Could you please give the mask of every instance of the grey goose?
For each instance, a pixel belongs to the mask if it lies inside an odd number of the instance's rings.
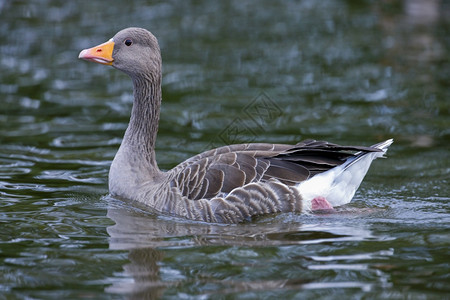
[[[350,202],[374,159],[383,155],[392,143],[392,139],[368,147],[360,146],[342,146],[324,141],[306,140],[293,145],[261,143],[239,144],[221,147],[198,154],[167,171],[160,170],[156,162],[155,145],[159,121],[161,100],[162,62],[158,41],[153,34],[143,28],[127,28],[119,32],[107,42],[92,48],[83,50],[79,53],[79,58],[115,67],[129,75],[132,79],[134,91],[134,100],[129,123],[118,151],[111,165],[109,175],[109,192],[114,197],[137,201],[147,206],[150,210],[162,214],[167,214],[198,221],[221,223],[237,223],[250,220],[255,216],[283,212],[309,212],[314,210],[329,209]]]

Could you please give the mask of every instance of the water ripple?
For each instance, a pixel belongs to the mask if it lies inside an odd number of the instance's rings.
[[[32,0],[28,1],[0,1],[0,196],[0,291],[5,298],[73,299],[148,298],[272,298],[301,299],[428,298],[443,299],[448,296],[449,200],[448,167],[449,132],[447,43],[448,7],[441,1],[290,1],[262,1],[258,5],[246,0],[222,1],[166,1],[154,4],[143,0],[123,2]],[[133,97],[130,79],[113,69],[77,60],[78,51],[109,39],[118,29],[129,26],[131,21],[156,33],[163,52],[163,103],[157,148],[158,160],[163,167],[170,167],[219,141],[230,122],[229,116],[240,117],[251,128],[237,139],[289,143],[308,138],[323,139],[344,144],[369,144],[392,137],[396,139],[385,160],[376,160],[352,203],[331,214],[283,214],[261,218],[245,224],[228,226],[198,223],[149,213],[147,208],[106,196],[108,170],[128,122]],[[278,119],[257,125],[243,110],[263,91],[282,111]]]

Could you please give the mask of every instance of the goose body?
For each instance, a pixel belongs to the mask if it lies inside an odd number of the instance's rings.
[[[80,52],[79,58],[113,66],[129,75],[133,81],[134,93],[134,101],[129,124],[120,147],[111,165],[109,176],[109,191],[112,196],[140,202],[159,213],[175,215],[193,220],[220,223],[236,223],[249,220],[254,216],[282,212],[298,212],[332,208],[350,202],[368,170],[372,161],[386,152],[393,140],[388,140],[370,147],[358,146],[341,146],[323,141],[305,140],[294,145],[261,143],[230,145],[203,152],[181,163],[169,171],[161,171],[157,166],[155,154],[155,145],[161,101],[161,57],[158,42],[150,32],[141,28],[128,28],[119,32],[109,41],[100,45]]]

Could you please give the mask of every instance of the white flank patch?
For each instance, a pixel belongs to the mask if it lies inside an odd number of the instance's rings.
[[[343,205],[349,203],[352,199],[368,170],[373,160],[384,155],[388,147],[392,144],[393,140],[391,139],[384,142],[371,146],[383,150],[383,152],[371,152],[358,157],[357,155],[348,159],[344,164],[317,175],[299,184],[297,187],[303,198],[303,203],[306,210],[311,210],[311,201],[316,197],[324,197],[333,207]]]

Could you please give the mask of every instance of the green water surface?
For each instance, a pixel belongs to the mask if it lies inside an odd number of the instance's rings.
[[[309,299],[449,299],[450,265],[449,156],[450,142],[450,4],[447,0],[327,1],[104,1],[0,0],[0,299]],[[143,207],[110,198],[107,187],[108,170],[128,122],[132,101],[132,86],[128,77],[113,68],[78,60],[79,50],[105,42],[121,29],[130,26],[145,27],[159,39],[163,58],[163,103],[156,155],[161,168],[167,169],[193,155],[214,146],[243,142],[295,143],[308,137],[343,144],[369,145],[394,137],[387,159],[376,160],[352,202],[331,214],[282,214],[263,217],[246,224],[226,226],[191,222],[152,214]]]

